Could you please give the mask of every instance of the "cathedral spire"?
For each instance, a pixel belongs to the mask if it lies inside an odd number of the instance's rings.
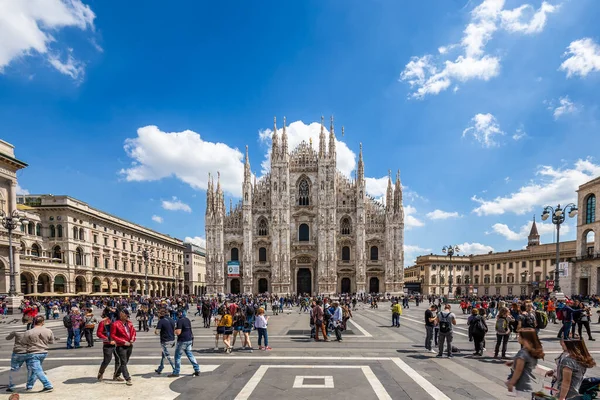
[[[245,155],[244,174],[244,183],[250,183],[251,174],[250,167],[249,157],[248,152],[248,145],[246,145],[245,151]]]
[[[386,194],[386,208],[389,212],[393,207],[393,191],[392,187],[391,170],[388,170],[388,182]]]
[[[334,119],[333,115],[331,115],[330,121],[330,125],[329,146],[329,158],[335,161],[336,157],[335,135],[334,130]]]
[[[360,149],[359,154],[359,158],[357,172],[357,182],[362,183],[364,179],[364,164],[363,160],[362,143],[360,143],[359,146]],[[343,129],[342,127],[342,131],[343,133]]]
[[[224,197],[220,182],[220,172],[218,172],[218,176],[216,193],[216,197],[215,206],[217,214],[221,213],[222,214],[226,213],[225,212],[224,201]]]
[[[398,213],[402,207],[402,191],[400,177],[400,170],[398,170],[397,173],[395,186],[394,193],[394,210],[397,214]]]
[[[286,131],[286,118],[284,115],[283,120],[283,126],[282,139],[281,154],[281,158],[285,158],[288,153],[288,137]]]
[[[272,140],[272,147],[271,160],[274,160],[278,158],[279,152],[278,143],[277,128],[276,121],[276,117],[274,117],[274,122]]]
[[[211,182],[211,175],[209,171],[208,175],[207,190],[206,197],[207,195],[206,206],[206,215],[211,215],[213,211],[213,188]]]
[[[535,214],[533,217],[533,221],[531,229],[528,238],[528,247],[533,246],[539,245],[540,243],[540,235],[539,235],[535,219]]]
[[[324,123],[324,118],[325,117],[321,116],[321,126],[319,138],[319,159],[324,159],[326,154],[326,144],[325,140]]]

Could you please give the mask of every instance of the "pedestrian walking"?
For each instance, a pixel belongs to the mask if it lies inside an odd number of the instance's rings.
[[[148,322],[148,310],[147,306],[143,305],[137,310],[136,317],[137,322],[138,320],[138,331],[141,332],[147,332],[149,331]]]
[[[192,352],[193,342],[193,335],[191,323],[189,319],[183,315],[183,310],[178,311],[175,333],[177,336],[177,343],[175,353],[175,365],[172,373],[168,377],[179,377],[181,366],[181,362],[182,354],[185,353],[185,354],[192,365],[194,370],[193,376],[200,376],[200,367],[197,362],[195,357]]]
[[[230,307],[224,307],[223,311],[223,315],[219,321],[218,328],[218,333],[221,327],[221,332],[223,336],[223,342],[225,346],[225,353],[232,353],[232,347],[230,343],[230,338],[233,332],[233,320],[230,314]]]
[[[426,332],[425,345],[425,349],[431,352],[437,353],[437,351],[432,349],[432,345],[433,333],[436,319],[435,314],[435,305],[431,304],[429,308],[425,312],[425,326]]]
[[[511,361],[506,362],[507,366],[511,367],[511,372],[508,377],[506,384],[508,391],[512,393],[516,391],[520,395],[524,392],[531,392],[533,389],[532,384],[535,379],[534,373],[538,360],[544,357],[543,347],[534,328],[524,328],[519,331],[519,343],[523,346]],[[559,398],[564,400],[564,397]]]
[[[484,349],[484,344],[485,336],[488,331],[488,328],[486,322],[486,318],[484,309],[480,309],[481,313],[477,312],[477,309],[473,309],[477,314],[470,317],[469,328],[469,335],[473,338],[475,350],[473,354],[475,356],[482,356]]]
[[[269,317],[265,317],[265,311],[262,307],[257,310],[257,313],[255,323],[255,327],[258,332],[258,340],[259,350],[265,350],[270,351],[272,348],[268,344],[268,333],[267,329],[268,321]],[[262,341],[263,337],[265,346],[262,346]]]
[[[84,322],[83,327],[84,325],[84,335],[87,343],[87,347],[94,347],[94,339],[93,335],[95,327],[97,323],[97,320],[93,313],[92,309],[88,308],[83,318]]]
[[[402,315],[402,307],[396,299],[391,307],[392,315],[392,327],[400,327],[400,315]]]
[[[8,386],[6,391],[10,393],[14,392],[13,374],[20,370],[21,366],[27,361],[28,357],[27,350],[27,346],[24,342],[24,336],[26,332],[25,326],[22,331],[14,331],[9,334],[6,338],[6,340],[10,340],[14,339],[13,351],[12,351],[9,376],[9,381]]]
[[[342,334],[341,334],[343,327],[343,313],[341,308],[338,302],[333,302],[332,306],[334,310],[332,314],[332,324],[336,337],[337,342],[343,342]]]
[[[44,326],[44,316],[38,315],[33,319],[34,327],[26,332],[23,338],[23,344],[27,346],[27,352],[28,356],[26,362],[28,370],[28,377],[26,385],[26,390],[32,390],[35,382],[39,379],[43,386],[42,392],[53,392],[53,386],[43,371],[43,361],[47,358],[49,345],[54,343],[56,340],[52,331]]]
[[[315,341],[319,342],[319,331],[321,331],[323,336],[323,341],[329,341],[328,334],[327,336],[325,325],[324,316],[324,312],[322,306],[322,301],[318,300],[316,305],[313,310],[313,314],[315,326]]]
[[[102,314],[102,320],[98,323],[97,336],[103,343],[103,359],[97,377],[98,381],[103,381],[103,375],[106,369],[111,362],[113,357],[115,358],[115,369],[113,375],[113,380],[118,381],[124,381],[120,376],[120,361],[116,353],[116,345],[115,341],[111,339],[112,317],[115,313],[108,307],[104,307]]]
[[[159,335],[161,348],[161,359],[159,367],[154,371],[158,374],[161,374],[164,368],[164,360],[166,359],[169,363],[173,371],[175,368],[173,360],[169,352],[169,349],[175,347],[175,323],[172,319],[168,317],[166,310],[160,310],[158,314],[160,317],[155,329],[155,335]]]
[[[508,340],[510,335],[510,316],[508,308],[502,307],[499,312],[496,320],[495,327],[496,337],[497,339],[495,347],[494,358],[498,358],[500,350],[500,346],[502,345],[501,356],[502,359],[506,358],[506,353]]]
[[[448,358],[452,358],[453,325],[456,325],[456,320],[455,316],[451,311],[451,304],[446,304],[443,311],[438,313],[436,321],[439,327],[439,351],[436,357],[440,358],[443,357],[444,347],[445,342],[447,346],[447,352]]]
[[[63,320],[63,324],[67,327],[68,332],[67,345],[67,349],[76,349],[80,348],[81,332],[81,328],[83,324],[83,319],[80,313],[80,309],[77,307],[72,307],[69,315],[68,313]],[[67,319],[70,321],[70,326],[66,326],[69,324],[65,324],[65,319]]]
[[[245,312],[241,307],[238,307],[233,317],[233,337],[231,345],[232,349],[235,345],[236,339],[239,334],[241,338],[243,334],[242,332],[246,321]],[[245,341],[242,337],[242,344],[243,346],[245,343]]]
[[[131,377],[127,368],[127,365],[133,350],[133,344],[136,339],[136,331],[134,325],[129,319],[129,310],[122,308],[119,312],[119,319],[112,324],[111,329],[111,339],[116,343],[116,354],[120,363],[120,372],[123,376],[128,386],[132,385]]]

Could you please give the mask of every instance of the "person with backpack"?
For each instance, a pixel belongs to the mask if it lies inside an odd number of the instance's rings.
[[[436,318],[436,322],[439,327],[439,351],[436,357],[440,358],[443,357],[444,347],[445,341],[447,345],[447,352],[448,358],[452,358],[452,349],[453,329],[453,325],[456,325],[456,319],[455,315],[451,311],[451,304],[446,304],[443,311],[439,312]]]
[[[591,317],[591,311],[589,307],[585,306],[577,322],[578,330],[579,337],[582,338],[582,328],[585,327],[588,336],[588,340],[592,341],[596,341],[595,340],[591,335],[590,323]]]
[[[469,328],[469,335],[473,338],[475,350],[473,354],[475,356],[483,356],[485,336],[488,330],[486,322],[486,312],[483,308],[478,311],[474,309],[475,314],[470,317]]]
[[[562,321],[562,326],[559,331],[557,336],[560,340],[561,336],[564,340],[568,340],[572,325],[573,325],[573,318],[574,310],[569,306],[565,304],[561,304],[563,305],[557,307],[557,318]]]
[[[517,331],[518,333],[522,329],[526,328],[530,328],[535,329],[536,327],[536,323],[535,316],[528,312],[526,304],[521,304],[519,318],[518,322]]]
[[[510,323],[511,317],[508,308],[504,307],[500,309],[497,317],[495,325],[496,338],[497,338],[494,355],[494,358],[498,358],[500,349],[500,345],[502,344],[501,358],[504,359],[506,358],[506,353],[508,340],[511,332],[510,329]]]

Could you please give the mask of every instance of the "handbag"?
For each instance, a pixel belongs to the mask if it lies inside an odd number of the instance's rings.
[[[323,320],[319,319],[316,320],[316,325],[317,327],[321,327],[323,324]]]

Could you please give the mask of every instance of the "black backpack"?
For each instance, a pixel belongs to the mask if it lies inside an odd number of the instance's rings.
[[[449,318],[450,313],[447,313],[445,316],[443,312],[440,312],[439,319],[439,329],[440,333],[446,334],[451,332],[451,322]]]
[[[63,318],[63,323],[64,327],[68,329],[72,329],[72,322],[71,318],[69,314],[68,314],[64,317]]]
[[[482,317],[481,316],[477,316],[472,322],[472,331],[474,334],[481,335],[485,335],[486,332],[487,334],[488,329]]]

